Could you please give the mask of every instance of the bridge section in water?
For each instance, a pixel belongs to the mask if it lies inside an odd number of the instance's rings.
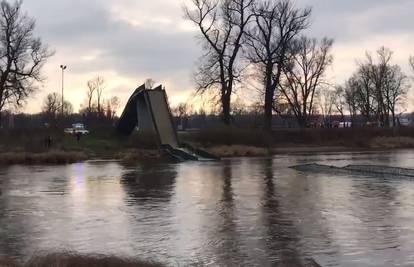
[[[172,157],[179,160],[212,160],[217,158],[204,151],[194,148],[187,144],[180,143],[169,105],[166,92],[161,85],[153,89],[146,89],[145,84],[136,89],[129,99],[125,108],[121,116],[117,127],[118,131],[125,135],[130,135],[138,127],[139,132],[156,136],[157,142],[160,148]]]

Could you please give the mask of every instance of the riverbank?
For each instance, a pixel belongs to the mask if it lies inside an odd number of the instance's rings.
[[[301,144],[297,145],[290,145],[288,144],[277,147],[265,148],[261,147],[237,145],[221,146],[214,146],[204,149],[208,152],[220,158],[227,157],[263,157],[276,155],[291,154],[325,153],[355,152],[365,152],[388,151],[407,149],[414,149],[414,138],[380,138],[376,139],[373,139],[371,143],[367,146],[325,146],[305,145]]]
[[[168,160],[167,156],[157,150],[141,150],[137,149],[113,154],[88,154],[84,152],[62,151],[52,151],[39,153],[25,152],[12,152],[0,153],[0,166],[17,165],[21,164],[30,165],[54,164],[58,165],[63,164],[68,164],[86,161],[87,160],[103,160],[101,159],[118,160],[128,164],[139,162],[157,160],[164,161]]]
[[[394,129],[378,129],[374,128],[346,129],[284,129],[268,133],[262,131],[251,129],[220,128],[193,132],[182,132],[178,134],[181,141],[202,149],[218,157],[264,157],[279,154],[312,153],[366,151],[372,151],[414,148],[414,129],[410,128]],[[0,132],[0,165],[29,164],[68,164],[93,159],[114,159],[129,163],[157,160],[168,160],[168,156],[156,149],[155,140],[151,137],[134,134],[130,137],[120,136],[112,129],[104,129],[83,137],[79,141],[73,135],[65,135],[58,132],[48,132],[36,131],[35,135],[24,131],[12,132]],[[45,136],[50,136],[52,140],[50,145],[45,142]]]
[[[182,139],[192,143],[195,146],[201,147],[213,154],[219,157],[268,156],[279,154],[312,153],[341,152],[368,151],[375,151],[401,149],[410,149],[414,148],[414,128],[349,128],[317,129],[280,129],[269,133],[261,131],[249,129],[222,128],[206,130],[196,133],[182,133]]]
[[[58,164],[68,164],[86,161],[87,160],[99,160],[103,159],[118,160],[126,164],[133,164],[138,162],[161,161],[167,161],[171,160],[168,156],[157,150],[143,150],[138,149],[112,154],[87,154],[83,152],[56,151],[41,153],[15,152],[17,153],[0,153],[0,166],[4,166],[24,164],[27,165]],[[399,146],[394,142],[382,146],[366,148],[331,146],[289,146],[273,148],[264,148],[260,147],[236,145],[226,146],[214,146],[204,149],[211,154],[217,157],[222,158],[253,157],[268,157],[276,155],[291,154],[326,153],[353,152],[363,152],[390,151],[404,149],[410,149],[414,147]]]
[[[81,152],[59,151],[50,151],[48,152],[39,153],[19,152],[12,152],[0,153],[0,165],[5,165],[28,164],[67,164],[74,163],[86,160],[90,158],[85,153]]]

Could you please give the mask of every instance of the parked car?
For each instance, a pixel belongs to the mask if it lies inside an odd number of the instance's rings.
[[[65,133],[70,134],[77,134],[79,133],[83,135],[89,134],[89,132],[85,127],[83,123],[74,123],[76,124],[72,124],[72,128],[65,128],[64,131]]]

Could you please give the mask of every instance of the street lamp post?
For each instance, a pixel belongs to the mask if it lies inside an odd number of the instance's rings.
[[[65,65],[60,65],[60,67],[62,70],[62,95],[61,112],[63,118],[64,112],[64,71],[66,70],[67,66]]]

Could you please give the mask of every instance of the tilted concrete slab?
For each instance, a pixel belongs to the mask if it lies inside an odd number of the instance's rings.
[[[137,127],[139,132],[156,136],[159,147],[176,159],[181,160],[217,160],[217,158],[204,151],[193,148],[189,145],[184,144],[180,144],[169,105],[165,90],[160,86],[154,89],[147,89],[143,85],[136,89],[129,99],[125,108],[119,120],[117,128],[119,132],[125,135],[130,135]]]

